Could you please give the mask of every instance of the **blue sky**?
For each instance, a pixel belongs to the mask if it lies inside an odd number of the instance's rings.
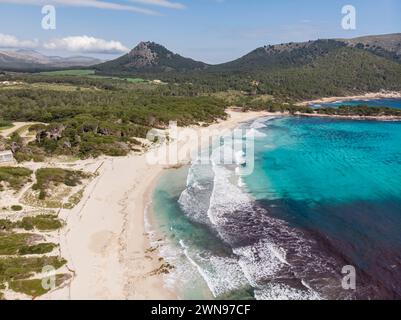
[[[110,59],[122,54],[126,50],[132,48],[140,41],[155,41],[180,54],[211,63],[218,63],[237,58],[260,46],[285,42],[311,40],[319,38],[348,37],[363,35],[401,32],[401,1],[396,0],[244,0],[8,0],[0,0],[0,49],[30,47],[47,54],[62,55],[90,55]],[[357,29],[352,31],[342,30],[341,25],[342,16],[341,8],[349,3],[356,8],[357,18]],[[53,4],[57,10],[56,30],[44,30],[41,26],[42,15],[41,9],[44,4]]]

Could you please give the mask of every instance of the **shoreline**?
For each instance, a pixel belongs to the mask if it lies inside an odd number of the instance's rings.
[[[384,91],[380,92],[372,93],[367,93],[359,95],[340,97],[329,97],[313,100],[304,101],[296,104],[296,105],[301,106],[306,106],[316,104],[321,104],[332,103],[338,101],[343,101],[364,100],[387,99],[401,99],[401,92],[395,91]]]
[[[149,163],[147,157],[152,151],[160,152],[169,147],[175,140],[154,147],[143,154],[134,154],[116,158],[103,156],[97,159],[79,161],[72,163],[64,163],[63,167],[78,167],[97,175],[86,187],[81,201],[72,209],[61,209],[59,217],[66,222],[66,226],[59,231],[60,256],[68,260],[65,269],[73,277],[60,287],[38,298],[48,300],[88,300],[104,299],[109,300],[144,300],[148,299],[167,300],[180,299],[178,288],[164,286],[165,274],[171,271],[169,263],[161,254],[165,237],[157,228],[152,211],[153,194],[160,178],[167,170],[173,170],[190,162],[190,152],[194,151],[200,142],[221,135],[222,131],[236,128],[239,124],[259,118],[274,116],[314,117],[353,120],[401,121],[401,116],[347,116],[339,115],[279,112],[255,111],[244,112],[233,109],[227,109],[228,118],[208,126],[194,126],[189,128],[196,132],[196,136],[191,136],[186,140],[176,142],[180,158],[175,166]],[[179,134],[188,128],[178,128]]]
[[[60,233],[60,253],[67,261],[67,268],[73,277],[70,282],[45,295],[40,299],[107,300],[144,300],[148,299],[167,300],[178,299],[178,291],[165,287],[164,274],[169,272],[169,266],[160,252],[164,235],[159,233],[152,218],[152,201],[153,193],[161,176],[168,170],[176,169],[160,164],[150,165],[146,158],[150,151],[159,151],[167,147],[164,143],[140,155],[132,154],[125,157],[115,158],[104,157],[93,161],[92,166],[97,168],[99,174],[86,188],[81,202],[72,210],[61,210],[60,215],[66,222],[66,226]],[[211,133],[201,136],[201,140],[212,138],[218,131],[234,129],[241,123],[268,116],[290,116],[331,118],[355,120],[381,120],[390,121],[401,120],[401,117],[363,117],[296,113],[292,115],[287,112],[275,113],[263,111],[240,112],[228,109],[229,118],[206,127],[190,127],[197,131],[199,138],[201,130],[209,129]],[[178,149],[184,148],[192,150],[196,144],[190,141],[179,142]],[[179,163],[184,164],[190,161],[189,153]],[[153,242],[149,234],[154,234],[158,240]],[[146,225],[147,221],[150,226],[150,233]],[[144,217],[149,213],[149,221]]]
[[[153,299],[168,300],[177,298],[177,294],[164,286],[163,275],[163,261],[158,250],[150,247],[151,243],[145,227],[145,212],[151,200],[159,178],[169,168],[160,164],[150,165],[146,158],[148,152],[142,155],[131,155],[120,158],[108,158],[99,160],[99,175],[87,187],[80,203],[71,211],[62,210],[60,215],[65,217],[67,225],[61,232],[60,239],[61,255],[67,259],[67,266],[74,278],[68,284],[45,295],[42,299],[71,299],[76,300],[91,299],[122,300]],[[227,109],[228,118],[207,127],[193,127],[199,134],[202,129],[209,129],[211,133],[207,136],[202,136],[202,139],[210,139],[220,130],[231,130],[243,122],[266,116],[276,115],[268,112],[238,112]],[[189,145],[193,148],[191,141],[178,144],[178,150]],[[167,146],[163,145],[156,148],[157,151]]]
[[[384,122],[401,121],[401,116],[366,116],[348,115],[350,116],[344,115],[332,115],[328,114],[308,113],[296,113],[295,116],[305,117],[326,118],[333,119],[348,120],[365,121],[369,120],[370,121],[382,121]],[[285,114],[280,114],[283,115]]]

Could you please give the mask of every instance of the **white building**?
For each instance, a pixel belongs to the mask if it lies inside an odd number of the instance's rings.
[[[10,151],[0,151],[0,165],[10,163],[14,163],[15,159],[14,161],[13,153]]]

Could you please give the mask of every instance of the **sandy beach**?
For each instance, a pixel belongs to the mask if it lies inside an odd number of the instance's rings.
[[[302,106],[306,106],[308,105],[319,104],[332,103],[338,101],[342,101],[363,100],[386,99],[400,99],[401,97],[401,92],[393,91],[383,91],[381,92],[371,93],[367,93],[362,95],[358,95],[342,97],[330,97],[314,100],[301,102],[296,105]]]
[[[72,210],[61,210],[60,216],[64,218],[67,224],[60,234],[60,254],[69,261],[67,266],[73,276],[71,281],[65,286],[45,295],[43,299],[176,299],[176,294],[164,287],[163,274],[164,262],[157,249],[151,247],[150,241],[145,229],[144,213],[151,200],[154,188],[159,177],[167,167],[159,164],[150,165],[146,154],[115,158],[104,158],[96,161],[90,165],[98,175],[87,187],[81,202]],[[265,112],[242,112],[228,111],[229,118],[213,125],[208,128],[220,130],[235,128],[239,123],[272,114]],[[166,148],[163,144],[157,148]],[[210,139],[202,135],[202,139]],[[197,126],[196,130],[203,129]]]

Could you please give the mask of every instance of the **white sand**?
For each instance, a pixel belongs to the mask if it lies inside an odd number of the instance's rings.
[[[45,295],[43,299],[175,299],[176,295],[164,287],[162,275],[149,275],[153,271],[162,266],[157,251],[150,253],[146,251],[150,246],[148,237],[145,233],[144,216],[145,209],[151,198],[153,190],[158,178],[165,168],[161,165],[149,165],[145,155],[132,155],[127,157],[101,160],[96,164],[101,166],[98,171],[99,175],[87,188],[80,204],[70,211],[62,210],[61,215],[67,219],[67,227],[61,232],[61,253],[68,261],[68,267],[74,275],[73,279],[69,285]],[[272,115],[266,112],[250,112],[246,113],[230,111],[230,118],[212,126],[213,129],[228,129],[236,127],[239,123],[259,117]]]

